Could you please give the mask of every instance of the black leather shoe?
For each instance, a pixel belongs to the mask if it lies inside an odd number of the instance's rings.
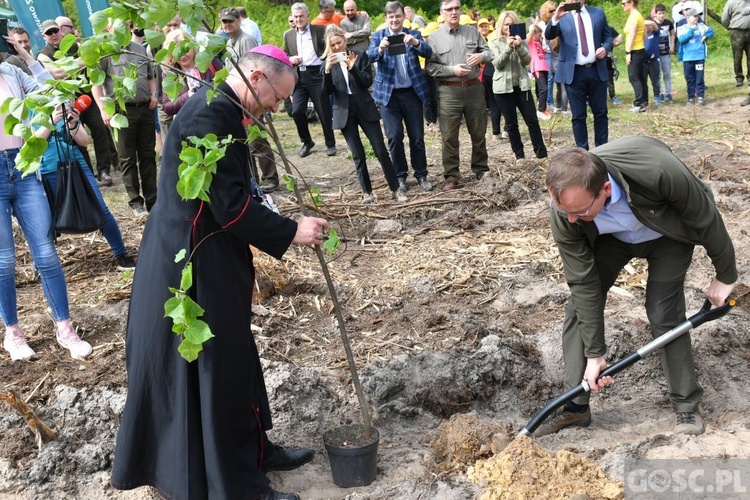
[[[282,447],[277,445],[273,445],[273,452],[263,460],[262,469],[264,472],[283,471],[288,471],[293,470],[309,462],[313,459],[315,453],[312,449],[304,448],[298,448],[287,450]]]
[[[326,152],[327,156],[332,157],[330,156],[335,156],[337,153],[335,146],[328,146]]]
[[[300,497],[295,493],[291,493],[279,492],[275,490],[271,489],[269,491],[260,497],[260,500],[300,500]]]
[[[576,413],[565,411],[559,413],[538,427],[533,436],[537,437],[555,433],[567,427],[588,427],[591,422],[591,415],[590,408],[587,408],[584,412]]]
[[[299,152],[299,156],[302,158],[306,157],[306,156],[310,155],[311,151],[315,144],[311,141],[312,142],[304,143],[302,146]]]

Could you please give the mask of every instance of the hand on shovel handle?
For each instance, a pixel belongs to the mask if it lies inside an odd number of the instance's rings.
[[[604,355],[594,358],[587,358],[587,365],[584,374],[583,380],[588,383],[591,392],[598,393],[606,386],[613,382],[612,376],[603,376],[599,378],[601,372],[606,369],[606,363]]]

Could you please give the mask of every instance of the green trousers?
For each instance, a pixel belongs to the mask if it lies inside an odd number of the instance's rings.
[[[653,337],[657,337],[686,321],[684,289],[685,276],[692,260],[694,245],[681,243],[666,237],[640,244],[631,244],[623,242],[610,235],[602,235],[597,238],[594,245],[595,262],[600,279],[602,294],[606,295],[624,266],[633,258],[646,258],[648,265],[648,276],[646,292],[646,310]],[[669,385],[671,402],[676,412],[696,412],[704,390],[696,379],[690,336],[687,332],[660,350],[661,364]],[[565,390],[570,389],[581,383],[586,365],[583,342],[577,327],[578,322],[573,302],[569,301],[566,310],[566,317],[563,329],[563,354],[565,366]],[[573,400],[578,404],[588,404],[589,398],[588,394]]]
[[[464,120],[472,142],[471,170],[475,175],[480,175],[488,171],[488,156],[485,137],[487,125],[486,104],[483,85],[477,84],[467,87],[438,86],[439,106],[439,125],[443,142],[442,151],[442,158],[445,181],[456,181],[460,178],[459,133],[462,120]]]

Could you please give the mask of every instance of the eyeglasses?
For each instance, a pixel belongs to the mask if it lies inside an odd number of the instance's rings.
[[[583,218],[587,217],[590,213],[592,209],[594,204],[600,195],[598,191],[596,195],[586,211],[582,213],[571,213],[561,209],[553,200],[550,200],[551,205],[556,209],[559,214],[565,217],[573,216],[577,218]]]
[[[73,25],[61,25],[60,28],[67,28],[73,30],[75,29]]]
[[[445,12],[453,12],[460,11],[460,6],[456,7],[444,8],[442,10]]]
[[[622,2],[621,5],[624,6],[632,2],[628,1],[625,1],[627,2]]]
[[[285,100],[285,98],[280,96],[275,87],[265,73],[262,73],[263,76],[272,89],[274,93],[276,101],[275,105],[276,104],[279,104]]]
[[[51,28],[44,32],[45,35],[49,36],[55,34],[56,34],[60,31],[59,28]]]

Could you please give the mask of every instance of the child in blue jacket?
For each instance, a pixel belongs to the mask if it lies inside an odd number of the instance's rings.
[[[678,28],[677,37],[680,44],[680,53],[687,85],[688,105],[694,104],[696,96],[700,106],[705,104],[704,66],[707,53],[706,40],[714,35],[714,31],[700,20],[698,12],[694,9],[689,9],[685,14],[687,22]]]

